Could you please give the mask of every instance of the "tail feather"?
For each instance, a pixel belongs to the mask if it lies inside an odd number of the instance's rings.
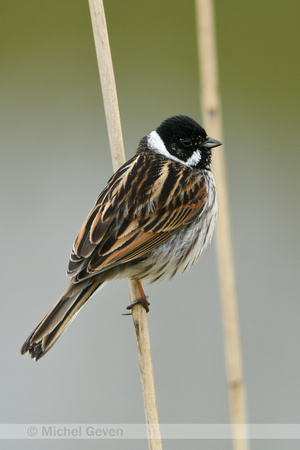
[[[66,329],[86,302],[99,287],[104,284],[103,281],[94,280],[88,283],[86,282],[76,284],[70,283],[66,291],[50,311],[29,336],[21,348],[21,354],[25,354],[27,350],[33,359],[38,360],[47,353]]]

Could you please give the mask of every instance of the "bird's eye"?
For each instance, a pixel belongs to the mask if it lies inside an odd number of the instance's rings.
[[[192,144],[192,143],[191,139],[187,139],[189,138],[185,139],[182,139],[180,140],[182,144],[186,147],[190,147]]]

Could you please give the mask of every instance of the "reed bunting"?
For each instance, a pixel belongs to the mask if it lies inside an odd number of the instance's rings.
[[[203,128],[191,118],[179,115],[166,119],[157,129],[146,136],[140,141],[136,155],[115,172],[108,182],[85,221],[75,241],[70,258],[67,273],[71,280],[65,292],[51,310],[29,336],[21,348],[21,354],[29,352],[32,358],[39,359],[51,348],[89,298],[109,281],[118,278],[129,278],[137,282],[142,297],[138,300],[148,310],[148,303],[140,282],[144,279],[154,282],[183,272],[194,264],[211,241],[217,217],[217,196],[215,183],[211,168],[211,149],[220,145],[219,141],[208,136]]]

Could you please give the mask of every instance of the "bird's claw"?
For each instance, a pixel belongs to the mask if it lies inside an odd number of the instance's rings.
[[[136,304],[141,304],[143,306],[147,313],[149,312],[149,307],[150,303],[147,301],[147,297],[143,298],[140,298],[135,300],[126,307],[127,310],[131,310]],[[130,315],[130,314],[131,313],[127,314]]]

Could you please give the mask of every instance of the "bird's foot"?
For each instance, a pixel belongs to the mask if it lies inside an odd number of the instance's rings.
[[[150,303],[147,301],[147,297],[142,297],[135,300],[126,307],[127,310],[131,310],[136,304],[141,304],[143,306],[147,313],[149,312],[149,307]],[[133,313],[126,313],[122,315],[130,315]]]

